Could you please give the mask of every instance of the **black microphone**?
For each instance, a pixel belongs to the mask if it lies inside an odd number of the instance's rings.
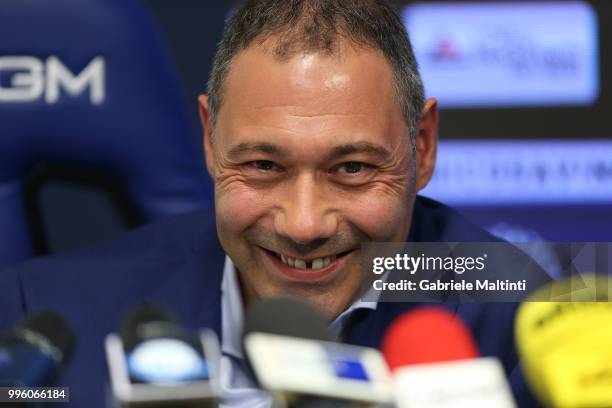
[[[308,408],[377,406],[391,401],[390,374],[382,355],[378,350],[335,343],[325,317],[305,303],[291,298],[269,298],[253,305],[246,314],[243,338],[243,345],[248,362],[260,385],[272,395],[276,407]]]
[[[216,407],[220,394],[220,387],[218,383],[218,363],[220,359],[219,344],[216,336],[211,330],[204,330],[197,334],[189,332],[179,325],[174,317],[162,309],[148,305],[133,309],[126,317],[121,325],[120,334],[109,334],[106,340],[106,351],[112,394],[111,405],[118,407],[136,407],[143,408],[167,406],[177,407]]]
[[[9,331],[0,337],[0,387],[48,387],[56,384],[63,369],[71,357],[74,348],[75,338],[74,332],[66,320],[56,313],[51,311],[38,311],[27,316]]]
[[[299,300],[287,297],[274,297],[255,303],[247,311],[243,331],[243,339],[246,339],[252,332],[273,334],[314,340],[332,342],[336,340],[329,329],[327,319],[308,304]]]

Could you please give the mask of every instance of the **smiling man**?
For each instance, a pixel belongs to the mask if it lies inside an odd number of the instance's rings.
[[[238,268],[246,300],[288,294],[308,299],[333,319],[358,297],[361,284],[359,246],[362,241],[402,241],[407,237],[416,193],[431,177],[435,153],[436,108],[434,99],[428,102],[415,133],[398,102],[397,86],[392,67],[381,50],[336,33],[323,32],[317,41],[330,49],[301,49],[279,56],[280,38],[273,35],[239,52],[221,84],[211,83],[222,88],[223,102],[216,106],[205,97],[201,98],[208,168],[215,182],[217,225],[221,244]],[[304,27],[291,34],[299,41],[300,31],[308,29],[312,16],[302,16]],[[416,153],[412,149],[416,138]]]
[[[403,241],[408,235],[416,192],[427,184],[433,172],[437,125],[436,100],[423,101],[423,88],[412,51],[400,19],[388,5],[374,1],[260,1],[247,3],[231,20],[219,48],[209,86],[210,98],[203,96],[200,100],[205,137],[204,143],[209,172],[215,181],[217,225],[221,244],[239,270],[244,296],[247,301],[274,295],[290,294],[307,299],[333,319],[357,299],[360,290],[359,247],[363,241]]]
[[[447,207],[416,195],[430,181],[436,160],[437,117],[436,100],[424,100],[424,91],[407,35],[398,15],[384,0],[247,0],[229,21],[216,55],[207,95],[199,99],[204,132],[204,146],[208,170],[215,184],[215,217],[204,211],[158,222],[102,246],[53,258],[33,261],[0,274],[0,329],[10,326],[19,316],[41,307],[60,311],[76,329],[80,346],[62,381],[71,387],[71,399],[76,406],[102,407],[106,372],[102,345],[104,336],[115,329],[127,309],[142,301],[162,304],[177,314],[188,327],[210,327],[220,335],[223,353],[221,374],[226,406],[239,407],[269,406],[269,398],[256,387],[244,363],[241,346],[243,312],[255,300],[278,295],[296,296],[311,303],[328,317],[332,329],[346,342],[377,348],[386,329],[397,316],[418,305],[407,303],[361,302],[360,244],[373,241],[491,241],[495,238],[476,228]],[[472,328],[483,354],[501,358],[522,407],[531,403],[522,382],[513,345],[514,304],[446,304]]]

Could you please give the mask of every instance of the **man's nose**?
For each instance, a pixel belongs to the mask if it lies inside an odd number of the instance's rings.
[[[326,239],[335,235],[337,231],[337,214],[333,208],[334,197],[329,195],[329,192],[322,191],[322,185],[318,185],[314,175],[305,174],[294,179],[289,186],[281,204],[281,210],[275,220],[277,233],[299,244],[307,244],[317,240]]]

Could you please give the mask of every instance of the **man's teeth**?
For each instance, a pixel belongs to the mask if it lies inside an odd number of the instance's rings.
[[[323,268],[327,266],[336,259],[336,255],[328,256],[330,257],[318,258],[308,262],[301,259],[290,258],[282,254],[276,254],[281,256],[279,257],[283,263],[297,269],[319,269]]]

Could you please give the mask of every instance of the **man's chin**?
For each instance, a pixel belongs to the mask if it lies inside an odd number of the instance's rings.
[[[348,308],[353,301],[353,296],[339,292],[337,288],[327,291],[323,291],[310,288],[311,290],[304,288],[289,287],[281,289],[271,296],[288,296],[306,302],[325,316],[330,321],[336,319],[342,312]]]
[[[361,283],[361,272],[359,266],[360,249],[348,251],[323,268],[313,269],[296,268],[285,264],[276,253],[255,245],[250,257],[251,263],[240,274],[246,303],[272,297],[286,296],[296,298],[309,303],[327,317],[330,321],[334,319],[352,303],[360,295]]]

